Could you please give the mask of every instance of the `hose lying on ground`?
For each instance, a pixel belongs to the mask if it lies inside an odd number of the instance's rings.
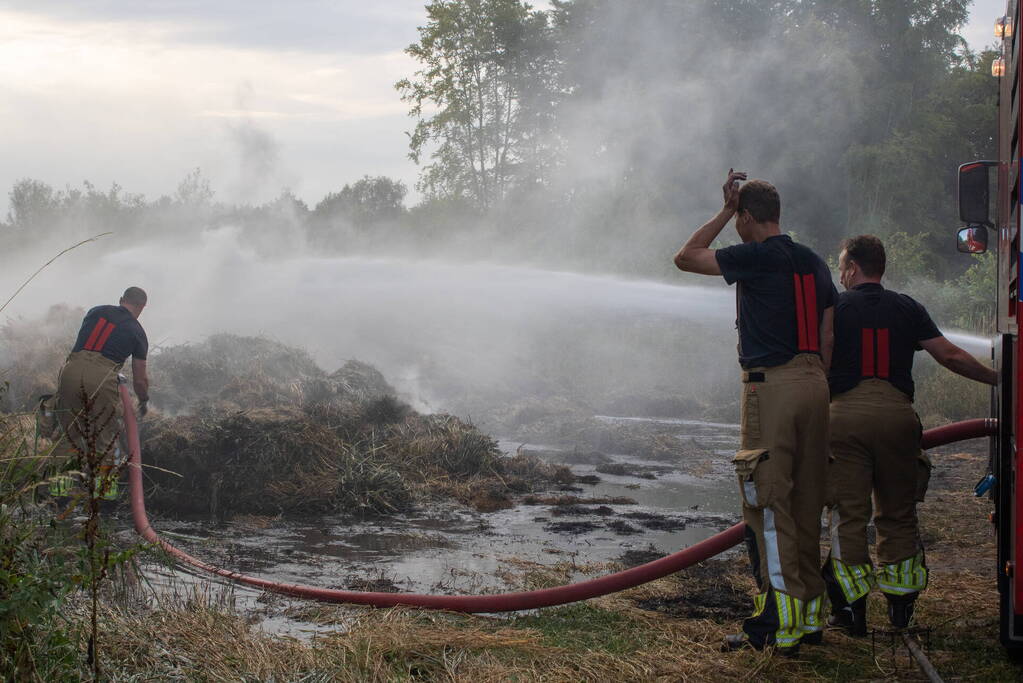
[[[147,541],[159,546],[179,561],[230,580],[272,592],[326,602],[366,604],[380,607],[407,606],[475,613],[509,612],[570,603],[616,592],[658,579],[719,554],[743,541],[746,526],[740,523],[701,542],[666,557],[620,572],[595,579],[553,588],[521,592],[486,595],[436,595],[349,591],[283,583],[252,577],[211,565],[190,555],[161,539],[149,523],[144,502],[138,427],[127,386],[122,381],[120,389],[124,410],[125,430],[130,451],[129,477],[132,514],[136,531]],[[994,433],[998,421],[991,419],[977,419],[956,423],[924,432],[923,443],[926,448]]]

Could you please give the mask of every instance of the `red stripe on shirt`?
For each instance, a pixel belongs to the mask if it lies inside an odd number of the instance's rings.
[[[798,350],[803,351],[807,350],[807,333],[805,311],[801,279],[799,273],[793,273],[794,283],[794,294],[796,309],[796,315],[798,342]]]
[[[888,328],[882,328],[877,330],[877,376],[880,378],[888,378],[890,369],[889,356],[889,332]]]
[[[97,322],[83,348],[90,351],[95,350],[93,346],[107,323],[106,319],[101,317]]]
[[[806,321],[808,337],[808,345],[806,350],[813,351],[819,351],[819,336],[815,278],[814,274],[807,274],[803,276],[803,292],[805,301],[806,315]]]
[[[106,343],[112,332],[116,326],[113,324],[108,322],[108,326],[106,328],[100,336],[95,345],[93,350],[98,351],[102,351]]]
[[[863,328],[861,340],[861,375],[864,377],[873,377],[875,373],[874,360],[874,330],[870,328]]]

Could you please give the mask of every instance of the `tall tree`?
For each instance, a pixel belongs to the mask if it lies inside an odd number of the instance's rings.
[[[398,220],[405,211],[404,200],[408,190],[403,182],[382,176],[374,177],[365,176],[353,184],[347,184],[338,192],[330,192],[314,209],[314,219],[328,219],[338,217],[348,221],[358,228],[366,228],[375,224]]]
[[[412,78],[399,81],[396,86],[418,124],[410,135],[410,157],[418,163],[426,153],[432,161],[423,169],[419,188],[432,197],[465,199],[484,211],[505,197],[517,183],[540,183],[549,164],[543,132],[552,120],[556,65],[547,14],[536,10],[520,0],[435,0],[427,6],[428,23],[419,29],[420,39],[405,50],[423,66]]]

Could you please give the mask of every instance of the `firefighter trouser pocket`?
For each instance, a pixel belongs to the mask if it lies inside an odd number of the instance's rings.
[[[773,501],[774,487],[769,464],[770,454],[768,449],[752,449],[748,450],[740,450],[733,459],[739,486],[744,506],[756,509],[768,507]]]
[[[917,457],[917,472],[915,498],[915,502],[924,502],[930,479],[933,465],[929,456],[925,451],[920,451]]]

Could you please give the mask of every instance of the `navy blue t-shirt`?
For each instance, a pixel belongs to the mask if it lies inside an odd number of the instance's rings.
[[[876,283],[864,283],[839,295],[835,310],[835,345],[829,376],[829,383],[832,396],[846,392],[858,385],[864,377],[876,377],[888,381],[912,399],[915,395],[912,369],[915,351],[921,350],[920,342],[942,336],[924,307],[909,296],[889,290]],[[864,353],[864,342],[869,345]]]
[[[122,306],[105,305],[92,308],[85,316],[72,352],[85,350],[99,352],[105,357],[119,364],[123,363],[130,356],[138,360],[146,360],[148,349],[148,339],[142,327],[132,313]]]
[[[737,283],[737,324],[739,340],[739,361],[742,368],[772,367],[784,364],[800,353],[815,353],[819,354],[819,329],[824,310],[834,305],[837,295],[829,269],[822,259],[807,247],[794,243],[789,235],[775,235],[761,242],[749,242],[716,250],[716,258],[724,279],[730,284]],[[793,274],[800,273],[798,296]],[[803,291],[802,284],[813,282],[809,291]]]

